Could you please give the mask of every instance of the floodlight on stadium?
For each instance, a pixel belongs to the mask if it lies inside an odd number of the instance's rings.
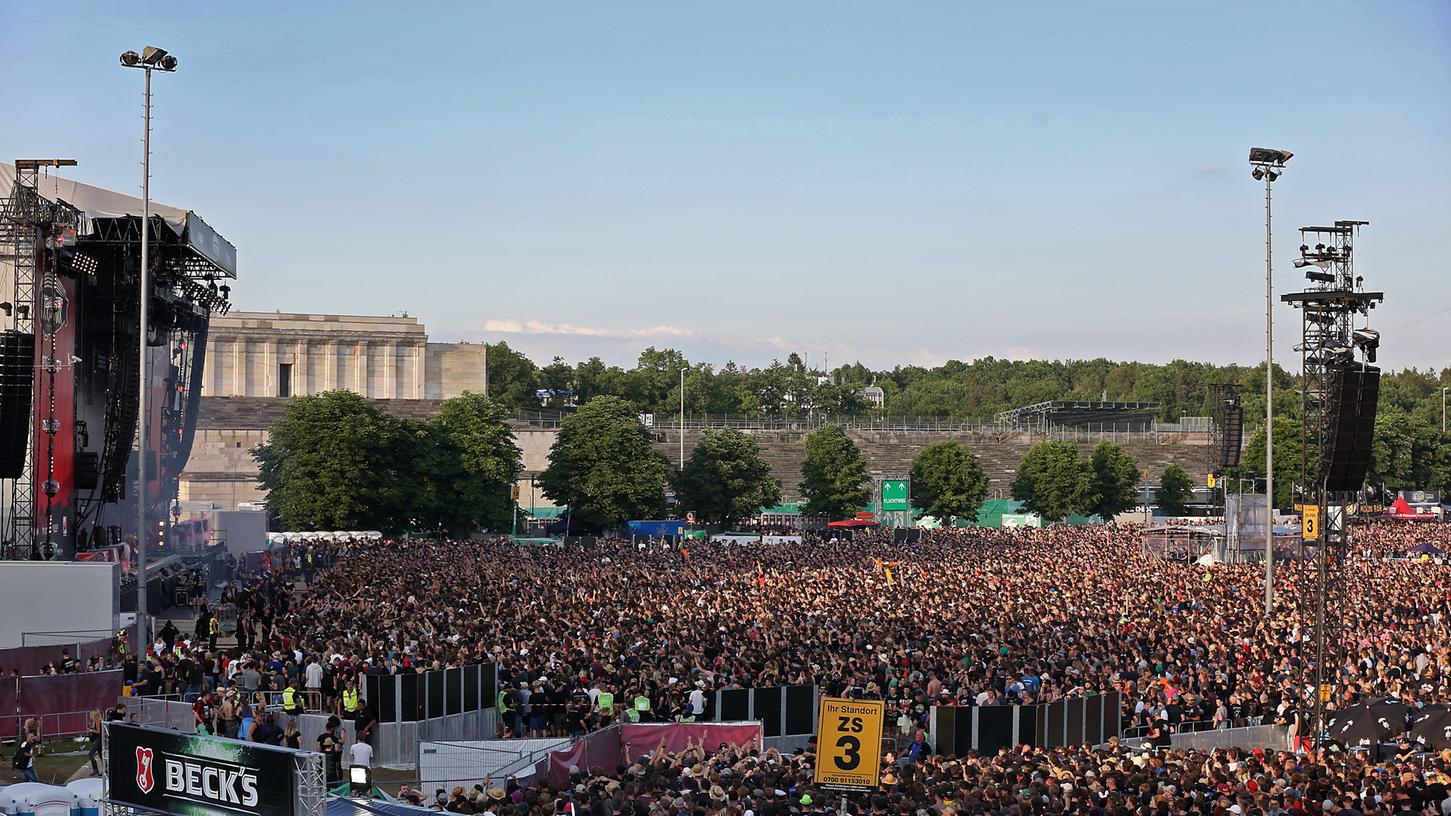
[[[1249,161],[1253,164],[1276,166],[1282,166],[1289,161],[1294,154],[1289,151],[1256,147],[1252,147],[1249,153]]]

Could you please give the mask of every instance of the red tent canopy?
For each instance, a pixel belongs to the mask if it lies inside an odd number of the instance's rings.
[[[1418,513],[1403,497],[1397,497],[1393,503],[1386,509],[1386,517],[1402,520],[1433,520],[1435,515]]]
[[[833,528],[859,528],[876,526],[874,521],[855,519],[828,522],[827,526]]]

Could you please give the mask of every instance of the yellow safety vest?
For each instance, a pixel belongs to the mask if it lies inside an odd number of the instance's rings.
[[[210,622],[210,633],[214,635],[219,634],[220,629],[219,620],[215,617],[213,617]]]
[[[297,707],[296,700],[296,692],[291,686],[282,691],[282,701],[285,710],[291,711]]]
[[[359,696],[357,690],[345,690],[343,693],[343,703],[345,711],[352,712],[356,712],[358,708]]]

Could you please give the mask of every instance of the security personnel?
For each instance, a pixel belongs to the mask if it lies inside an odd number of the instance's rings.
[[[219,618],[214,614],[211,618],[209,625],[209,650],[215,652],[217,648],[217,643],[220,633],[221,628]]]
[[[342,705],[344,714],[349,717],[354,717],[359,710],[360,706],[359,693],[355,687],[354,681],[348,680],[342,695]]]
[[[632,702],[631,711],[631,721],[636,722],[644,721],[648,722],[652,720],[651,711],[652,704],[650,698],[645,694],[643,690],[637,690],[636,694]]]
[[[285,713],[292,716],[296,716],[301,715],[304,711],[300,695],[295,688],[295,681],[290,680],[281,695],[283,708]],[[356,698],[356,691],[354,695]]]

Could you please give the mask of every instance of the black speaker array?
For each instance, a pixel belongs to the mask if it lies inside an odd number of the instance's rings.
[[[1243,408],[1237,401],[1224,406],[1223,435],[1220,449],[1216,453],[1216,461],[1220,472],[1238,467],[1241,453],[1243,429]]]
[[[1332,398],[1330,450],[1326,454],[1326,490],[1333,492],[1355,492],[1363,486],[1371,457],[1371,446],[1378,401],[1380,370],[1373,366],[1350,363],[1336,368]]]
[[[0,478],[12,479],[20,477],[23,473],[30,428],[30,410],[34,371],[34,334],[6,329],[0,336]]]
[[[89,451],[78,451],[75,457],[75,487],[79,490],[93,490],[99,485],[100,457],[98,453]]]

